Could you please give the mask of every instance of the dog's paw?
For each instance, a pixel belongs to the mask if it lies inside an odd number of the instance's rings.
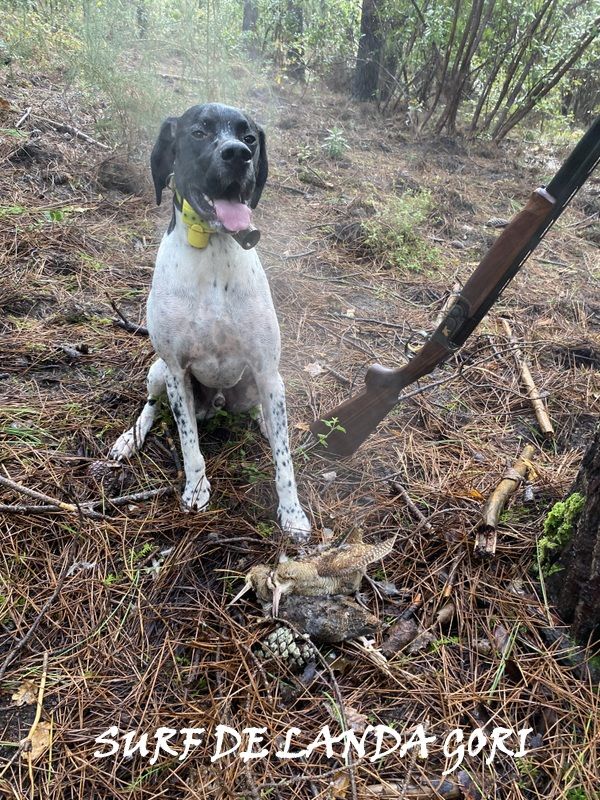
[[[186,483],[181,499],[182,507],[185,512],[196,511],[201,511],[207,506],[210,498],[210,483],[204,475],[200,480],[189,482]]]
[[[284,533],[297,543],[302,544],[307,542],[310,536],[311,530],[311,525],[306,515],[299,506],[295,508],[285,509],[280,507],[279,512],[280,523]]]
[[[136,439],[136,434],[135,429],[133,427],[121,435],[114,444],[109,454],[109,458],[115,461],[121,461],[130,457],[140,450],[140,443]]]

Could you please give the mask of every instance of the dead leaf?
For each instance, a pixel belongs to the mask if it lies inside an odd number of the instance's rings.
[[[0,110],[4,111],[8,111],[11,107],[11,105],[9,101],[2,97],[0,97]]]
[[[357,733],[363,733],[365,730],[368,723],[368,717],[357,710],[357,709],[351,706],[344,706],[344,713],[348,727]],[[337,709],[328,704],[327,708],[332,718],[338,721],[339,717]]]
[[[408,648],[409,654],[413,654],[425,649],[435,640],[435,636],[431,633],[420,627],[418,636],[411,642]]]
[[[37,760],[50,746],[51,732],[51,726],[50,722],[40,721],[31,737],[27,737],[21,742],[22,746],[27,741],[30,745],[25,745],[21,757],[25,759]]]
[[[398,652],[415,639],[419,631],[419,627],[415,621],[411,619],[401,619],[389,629],[388,635],[384,641],[381,648],[384,655],[388,657]]]
[[[323,367],[317,362],[313,362],[308,364],[304,367],[304,371],[306,371],[310,376],[314,378],[323,373],[324,371]]]
[[[485,499],[481,492],[474,488],[471,488],[468,492],[468,497],[473,499],[482,501]]]
[[[32,704],[37,702],[38,689],[32,681],[23,681],[11,698],[15,703],[16,706],[20,706]]]
[[[309,423],[303,422],[297,422],[294,426],[295,429],[308,432],[309,430],[310,432],[310,427]]]
[[[496,647],[498,651],[502,654],[504,653],[508,645],[510,636],[508,631],[503,625],[499,624],[495,626],[493,632],[494,642]]]
[[[436,618],[436,622],[439,624],[445,624],[449,623],[452,619],[455,613],[455,607],[453,603],[448,603],[439,611]]]
[[[353,731],[357,733],[363,733],[367,727],[368,721],[367,716],[356,709],[352,707],[345,707],[346,721],[347,719],[348,724]]]
[[[345,772],[334,778],[330,785],[331,793],[331,797],[337,800],[343,800],[347,795],[350,784],[349,778],[346,772]]]
[[[348,318],[354,318],[355,316],[355,310],[354,308],[350,308],[345,311],[344,316]]]

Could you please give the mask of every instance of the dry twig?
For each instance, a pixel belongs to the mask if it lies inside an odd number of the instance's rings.
[[[513,467],[508,470],[486,503],[482,511],[481,520],[478,526],[475,547],[475,554],[481,556],[494,556],[496,549],[496,530],[500,516],[510,496],[515,492],[519,485],[525,478],[530,466],[530,462],[535,452],[535,446],[528,444],[523,449]]]
[[[502,318],[502,323],[509,341],[512,346],[515,359],[518,367],[521,380],[526,390],[542,432],[545,437],[550,438],[554,436],[554,429],[534,381],[531,372],[522,352],[519,348],[516,339],[513,335],[511,327],[507,319]]]

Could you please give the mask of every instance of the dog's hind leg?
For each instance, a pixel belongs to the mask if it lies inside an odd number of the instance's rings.
[[[147,400],[133,427],[121,435],[114,445],[110,452],[110,458],[117,460],[128,458],[140,450],[154,422],[156,416],[157,406],[161,396],[166,393],[166,364],[162,359],[158,359],[150,367],[147,378]]]

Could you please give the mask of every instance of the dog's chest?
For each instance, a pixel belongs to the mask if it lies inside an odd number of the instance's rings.
[[[164,237],[159,249],[148,306],[148,326],[155,349],[167,362],[175,360],[182,367],[190,367],[196,376],[205,384],[234,385],[249,362],[279,348],[279,332],[266,277],[255,250],[245,251],[229,236],[213,236],[208,247],[202,250],[190,247],[177,229]]]

